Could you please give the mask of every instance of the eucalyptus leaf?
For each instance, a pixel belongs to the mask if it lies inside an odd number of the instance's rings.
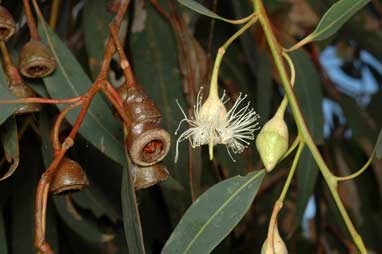
[[[378,159],[382,159],[382,129],[381,129],[378,136],[376,146],[376,158]]]
[[[370,0],[340,0],[331,6],[321,19],[315,30],[307,37],[311,41],[316,41],[323,40],[328,38],[338,31],[342,26],[344,24],[358,11],[366,5]]]
[[[59,99],[70,98],[83,95],[88,91],[92,84],[80,65],[66,46],[42,19],[39,24],[39,32],[43,41],[50,49],[55,57],[57,66],[55,72],[50,76],[44,78],[44,82],[48,92],[54,98]],[[120,164],[124,163],[123,141],[121,125],[114,117],[112,112],[107,104],[99,94],[93,100],[79,131],[88,141],[109,157]],[[79,110],[73,110],[66,117],[72,125],[76,120]],[[62,110],[66,107],[63,105],[58,105],[59,109]]]
[[[165,245],[161,253],[164,254],[181,254],[190,253],[201,254],[210,253],[231,231],[245,214],[251,205],[263,180],[265,174],[263,170],[257,172],[253,172],[245,176],[238,176],[230,178],[215,185],[200,196],[186,212],[176,228]]]
[[[10,100],[17,99],[17,97],[12,94],[9,90],[7,86],[8,83],[7,78],[3,70],[2,66],[0,66],[0,100]],[[0,125],[11,115],[20,107],[20,105],[14,104],[0,104]]]
[[[193,0],[178,0],[178,2],[187,7],[193,10],[198,13],[206,16],[224,21],[230,23],[234,23],[236,22],[225,18],[224,18],[213,12],[199,3]]]
[[[135,194],[134,183],[130,171],[129,167],[124,167],[123,169],[122,184],[121,191],[122,207],[123,219],[125,234],[129,251],[129,253],[145,253],[142,230],[141,226],[140,217]],[[129,165],[131,168],[131,162],[128,158]]]
[[[322,89],[319,75],[316,70],[314,65],[308,55],[302,50],[298,50],[290,54],[296,68],[296,82],[294,88],[301,109],[310,131],[316,144],[321,144],[323,141],[323,123],[322,100]]]
[[[84,33],[85,45],[89,58],[88,62],[91,73],[93,78],[97,77],[103,60],[105,43],[108,37],[109,33],[109,26],[108,26],[111,21],[113,16],[107,9],[108,0],[94,0],[90,1],[85,2],[83,18],[83,29]]]
[[[1,131],[0,136],[3,146],[5,157],[8,162],[11,163],[6,173],[0,177],[0,181],[4,180],[11,176],[16,170],[19,164],[20,159],[19,156],[19,142],[18,138],[17,125],[15,117],[14,116],[7,119],[7,120],[1,127]]]

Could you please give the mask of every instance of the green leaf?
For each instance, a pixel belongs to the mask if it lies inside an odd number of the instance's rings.
[[[317,41],[326,39],[336,33],[342,26],[345,23],[359,10],[367,4],[371,0],[340,0],[331,6],[321,19],[315,30],[307,37],[311,41]]]
[[[49,98],[49,95],[46,89],[42,80],[40,79],[34,79],[32,80],[28,80],[28,82],[27,84],[41,97],[45,98]]]
[[[295,65],[296,69],[296,81],[294,89],[301,108],[302,112],[307,124],[316,144],[321,144],[323,141],[323,124],[322,101],[322,92],[320,80],[320,77],[316,70],[314,65],[307,54],[303,50],[299,50],[291,53],[290,55]]]
[[[11,176],[16,170],[19,164],[19,143],[17,129],[17,125],[15,117],[11,117],[2,125],[1,130],[0,136],[4,151],[5,157],[8,163],[12,163],[7,171],[2,177],[1,175],[0,181],[4,180]]]
[[[50,95],[54,98],[59,99],[70,98],[82,95],[90,88],[92,84],[80,65],[65,45],[43,20],[40,19],[39,30],[42,40],[48,45],[54,56],[57,64],[55,72],[50,76],[44,78],[45,85]],[[93,100],[79,131],[88,141],[109,157],[120,164],[124,163],[123,141],[121,125],[114,117],[112,112],[107,104],[99,94]],[[79,110],[73,110],[66,117],[72,125],[76,120]],[[59,105],[60,110],[64,109],[65,105]]]
[[[7,87],[8,82],[5,74],[2,68],[2,66],[0,66],[0,100],[8,100],[17,99],[17,97],[12,94]],[[0,104],[0,125],[11,115],[18,109],[19,105],[15,104]]]
[[[300,160],[297,167],[297,186],[298,190],[297,207],[297,225],[301,222],[307,205],[310,197],[311,197],[314,191],[315,184],[318,176],[319,170],[315,161],[311,153],[307,147],[304,147],[301,156]]]
[[[233,229],[248,210],[254,199],[265,175],[264,171],[250,173],[246,176],[237,176],[226,180],[215,185],[198,198],[187,211],[170,237],[161,253],[164,254],[179,254],[192,253],[199,254],[210,253],[228,234]]]
[[[108,37],[109,33],[109,28],[108,26],[111,21],[113,16],[107,9],[108,0],[94,0],[90,1],[85,2],[83,17],[83,29],[84,33],[85,45],[89,58],[89,67],[93,78],[96,78],[98,74],[103,60],[105,43]]]
[[[382,129],[381,129],[378,136],[376,146],[376,158],[378,159],[382,159]]]
[[[208,9],[199,3],[193,0],[178,0],[178,2],[187,7],[193,10],[198,13],[206,16],[224,21],[230,23],[236,23],[236,22],[222,17]]]
[[[122,182],[121,193],[122,205],[123,221],[126,239],[129,251],[129,253],[145,253],[142,230],[141,225],[139,212],[135,193],[134,184],[130,171],[129,167],[132,167],[131,161],[128,158],[128,164],[129,168],[124,167],[123,170]]]

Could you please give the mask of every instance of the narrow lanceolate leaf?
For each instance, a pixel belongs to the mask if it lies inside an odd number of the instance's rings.
[[[213,12],[205,7],[199,3],[193,0],[178,0],[178,2],[191,9],[203,15],[213,18],[224,20],[224,18]]]
[[[229,233],[237,224],[249,208],[255,197],[265,175],[264,171],[250,173],[246,177],[238,176],[228,179],[215,185],[197,199],[187,211],[173,232],[162,251],[162,254],[203,254],[210,253]]]
[[[137,202],[135,194],[134,183],[129,168],[125,166],[123,169],[122,183],[121,192],[122,205],[123,221],[126,239],[128,248],[130,253],[140,253],[144,254],[145,252],[143,240],[142,228],[141,227],[139,211],[137,206]],[[131,163],[129,160],[129,167],[131,167]]]
[[[294,88],[298,101],[299,101],[301,110],[316,144],[319,144],[323,142],[323,124],[322,101],[322,90],[320,81],[320,77],[308,55],[302,50],[299,50],[291,53],[291,57],[294,63],[296,70],[296,82]]]
[[[8,100],[17,99],[17,97],[12,94],[7,87],[7,79],[3,70],[2,66],[0,66],[0,100]],[[0,125],[11,115],[15,112],[20,105],[12,104],[0,104]]]
[[[206,16],[224,21],[230,23],[236,23],[235,21],[227,19],[224,18],[208,9],[199,3],[193,0],[178,0],[178,2],[191,9],[198,13]]]
[[[382,128],[379,133],[376,145],[376,158],[378,159],[382,159]]]
[[[108,0],[94,0],[85,2],[83,20],[85,45],[87,53],[89,57],[89,67],[93,78],[96,78],[100,69],[102,63],[104,50],[105,42],[108,37],[109,33],[109,28],[108,26],[111,21],[113,16],[112,13],[107,11]]]
[[[317,41],[326,39],[331,36],[339,30],[342,26],[345,23],[359,10],[367,4],[371,0],[340,0],[331,6],[321,19],[318,25],[314,31],[308,36],[309,41]]]
[[[39,32],[43,41],[51,50],[56,60],[57,65],[54,73],[50,76],[44,78],[44,82],[48,92],[51,97],[58,99],[70,98],[82,95],[91,87],[92,83],[83,70],[80,65],[62,41],[58,37],[48,26],[44,21],[40,20],[39,28]],[[124,163],[123,141],[122,134],[121,125],[113,116],[112,111],[102,97],[97,95],[92,102],[91,106],[88,111],[85,119],[79,131],[89,142],[106,155],[118,163]],[[77,117],[79,110],[69,112],[67,119],[73,124]],[[65,105],[59,105],[60,110],[64,109]]]
[[[17,168],[19,164],[19,149],[17,129],[17,125],[15,117],[10,117],[1,127],[0,132],[1,130],[0,136],[4,151],[5,157],[5,158],[10,165],[8,170],[4,175],[0,176],[0,181],[4,180],[11,176],[15,171]]]

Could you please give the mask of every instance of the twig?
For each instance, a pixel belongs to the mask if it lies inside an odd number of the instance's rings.
[[[125,126],[130,126],[130,121],[124,111],[122,102],[115,90],[106,79],[112,57],[115,53],[115,49],[113,41],[111,37],[109,37],[105,50],[104,58],[99,75],[93,85],[85,94],[79,97],[68,99],[72,104],[60,113],[52,130],[52,141],[55,152],[53,161],[41,177],[36,191],[35,204],[35,245],[39,251],[45,254],[53,253],[49,245],[45,240],[46,214],[47,200],[50,184],[55,171],[69,148],[74,145],[74,140],[85,117],[91,103],[95,95],[101,90],[105,93],[113,105],[117,110],[124,122]],[[61,145],[59,139],[59,132],[61,124],[68,112],[81,104],[81,110],[69,134]],[[120,7],[114,21],[117,31],[129,4],[129,0],[125,0],[120,2]],[[28,0],[24,0],[24,4],[28,10],[28,16],[30,21],[31,35],[36,31],[33,30],[34,20],[29,17],[32,17]],[[37,4],[36,0],[32,0],[38,16],[43,20],[43,16]],[[62,100],[57,100],[53,102],[62,103]],[[47,102],[46,98],[44,101]]]
[[[136,81],[130,64],[127,58],[120,41],[117,31],[118,30],[116,24],[112,23],[109,27],[110,27],[110,33],[113,39],[116,48],[120,58],[120,64],[122,69],[124,73],[125,78],[127,82],[127,86],[130,87],[135,87],[136,85]]]

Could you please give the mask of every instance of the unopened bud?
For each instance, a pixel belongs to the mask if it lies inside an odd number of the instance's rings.
[[[261,254],[267,254],[271,253],[278,254],[288,254],[288,250],[285,243],[284,242],[279,233],[278,227],[276,223],[273,234],[273,247],[274,253],[272,250],[272,245],[271,247],[268,243],[268,237],[263,244],[261,251]]]
[[[277,114],[265,124],[258,135],[256,139],[256,146],[266,170],[269,172],[273,169],[288,149],[288,128],[281,114]]]

